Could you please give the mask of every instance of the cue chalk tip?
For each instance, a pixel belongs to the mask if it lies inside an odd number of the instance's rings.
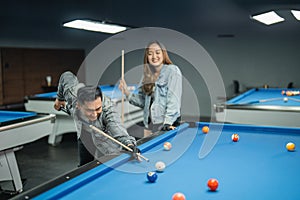
[[[149,159],[145,157],[139,153],[136,153],[138,157],[143,159],[148,162],[149,162]]]

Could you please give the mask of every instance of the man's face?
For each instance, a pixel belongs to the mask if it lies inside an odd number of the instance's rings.
[[[81,105],[78,105],[79,110],[91,121],[96,121],[102,111],[102,101],[100,97],[99,97],[93,101],[88,101],[83,103],[85,104]]]

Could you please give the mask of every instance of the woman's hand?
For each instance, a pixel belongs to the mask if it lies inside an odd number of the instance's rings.
[[[121,91],[124,90],[124,94],[127,96],[129,96],[130,92],[127,88],[127,84],[126,84],[125,80],[120,80],[119,87],[119,88]]]

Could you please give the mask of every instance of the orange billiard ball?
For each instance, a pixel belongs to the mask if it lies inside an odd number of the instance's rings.
[[[184,194],[179,192],[175,193],[172,197],[172,200],[185,200],[186,199]]]
[[[209,132],[209,127],[207,126],[203,126],[202,131],[205,135],[206,134]]]
[[[219,184],[217,179],[213,178],[212,178],[208,180],[207,185],[211,191],[216,191],[216,189],[217,189]]]
[[[286,95],[288,96],[292,96],[293,95],[292,91],[286,91]]]
[[[294,151],[296,146],[295,145],[294,143],[290,142],[286,144],[286,149],[289,151]]]
[[[164,150],[168,151],[172,148],[172,144],[169,142],[165,142],[163,146],[164,148]]]
[[[231,136],[233,142],[237,142],[239,139],[239,135],[237,134],[232,134],[232,138]]]

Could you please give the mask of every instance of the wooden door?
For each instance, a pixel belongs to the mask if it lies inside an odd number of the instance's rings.
[[[22,101],[24,97],[24,80],[23,73],[24,75],[23,56],[23,50],[21,49],[11,48],[1,49],[1,53],[2,79],[2,104],[17,103],[22,102]]]

